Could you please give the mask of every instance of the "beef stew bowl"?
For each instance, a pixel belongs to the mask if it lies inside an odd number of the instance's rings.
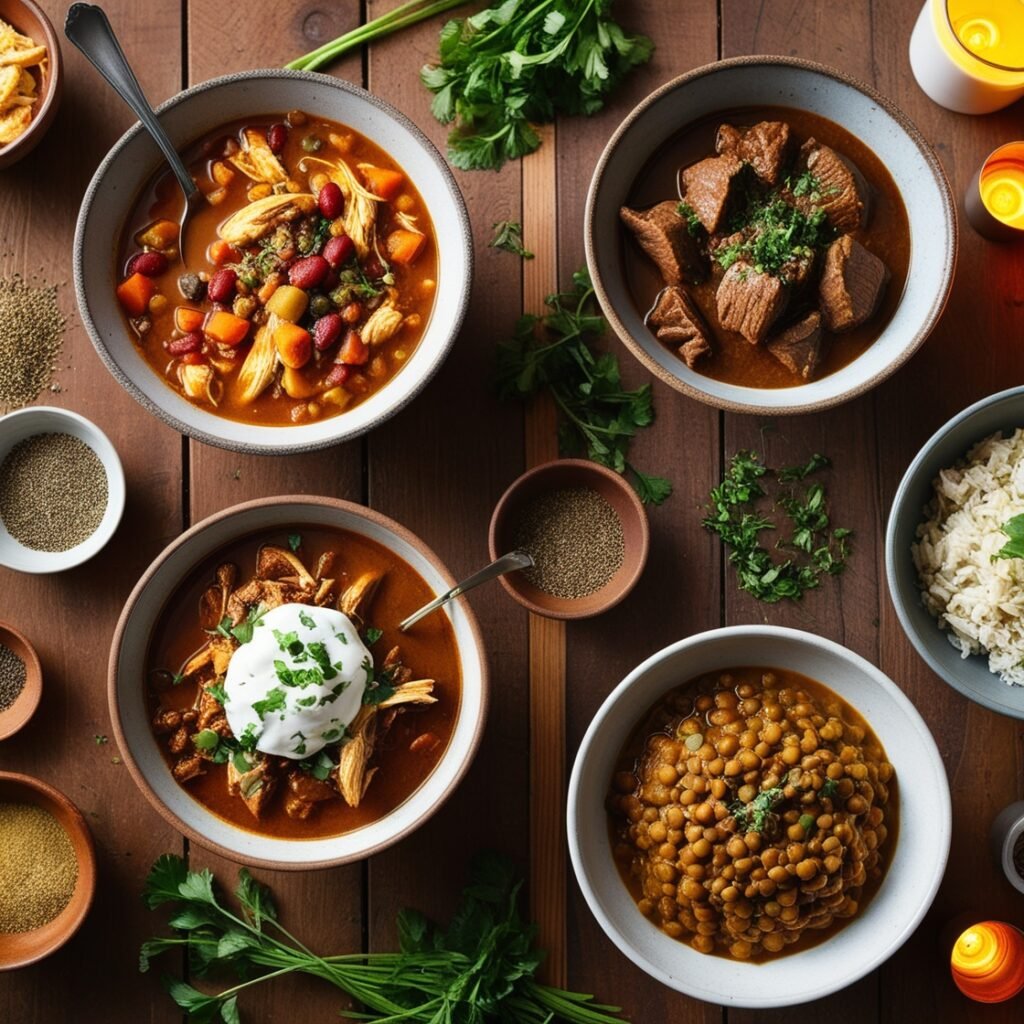
[[[189,217],[182,254],[177,234],[184,198],[152,139],[137,124],[122,137],[100,165],[83,199],[74,242],[74,282],[81,314],[97,351],[118,382],[149,411],[177,430],[206,443],[244,452],[281,454],[322,448],[359,436],[394,414],[425,386],[450,351],[466,310],[472,274],[472,240],[464,203],[445,161],[418,128],[389,104],[348,83],[319,74],[269,69],[230,75],[189,88],[158,108],[161,121],[207,200]]]
[[[579,747],[569,785],[567,824],[572,865],[587,905],[620,951],[656,981],[707,1002],[760,1009],[808,1002],[844,988],[883,963],[911,935],[929,909],[945,870],[951,835],[951,804],[943,763],[926,724],[901,690],[869,662],[834,642],[794,629],[752,625],[716,629],[680,641],[649,657],[615,688],[597,711]]]
[[[636,107],[611,137],[594,172],[584,212],[587,262],[602,307],[620,339],[647,368],[675,389],[721,409],[764,414],[802,413],[827,408],[865,392],[898,368],[923,343],[942,313],[953,280],[958,240],[953,198],[939,160],[918,131],[890,101],[840,72],[804,60],[775,56],[734,58],[693,70],[662,87]]]
[[[475,617],[466,602],[454,602],[400,634],[401,620],[454,583],[444,566],[416,536],[377,512],[339,500],[302,496],[261,499],[229,508],[192,527],[158,556],[129,596],[116,629],[109,662],[108,698],[116,740],[134,781],[161,816],[190,839],[237,862],[283,869],[310,869],[359,860],[408,836],[449,797],[472,761],[483,728],[488,692],[486,661]]]

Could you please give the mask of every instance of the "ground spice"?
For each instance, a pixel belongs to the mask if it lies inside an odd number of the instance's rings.
[[[524,573],[534,586],[553,596],[566,599],[583,598],[598,591],[608,583],[622,565],[624,554],[624,536],[621,521],[612,506],[596,491],[586,488],[576,488],[553,491],[535,498],[526,505],[515,535],[515,547],[532,554],[535,566]]]
[[[58,306],[56,286],[33,286],[16,276],[11,278],[0,278],[0,412],[7,412],[35,401],[52,380],[62,350],[65,319]]]
[[[1012,854],[1013,862],[1016,870],[1019,876],[1024,880],[1024,832],[1016,837]]]
[[[0,713],[11,707],[22,691],[26,681],[27,672],[25,663],[16,653],[0,643]]]
[[[90,447],[78,438],[65,433],[45,433],[26,438],[13,447],[0,467],[0,518],[11,536],[27,547],[40,551],[54,552],[70,550],[90,537],[100,525],[108,503],[108,486],[106,472],[100,459]]]
[[[69,836],[53,815],[43,808],[30,804],[0,803],[0,933],[8,934],[30,931],[49,923],[63,911],[73,895],[78,875],[77,858]]]

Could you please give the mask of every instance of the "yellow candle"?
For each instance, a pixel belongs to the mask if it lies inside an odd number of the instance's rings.
[[[986,921],[968,928],[957,939],[952,950],[950,966],[954,981],[962,992],[975,1001],[990,1003],[1001,1002],[1014,997],[1024,989],[1024,934],[1014,927],[1002,922]]]
[[[1024,142],[1007,144],[994,152],[983,165],[979,178],[979,186],[982,202],[991,215],[1003,224],[1024,232]]]
[[[1024,68],[1024,4],[1019,0],[946,0],[948,22],[961,45],[976,57],[992,65],[1011,70]]]

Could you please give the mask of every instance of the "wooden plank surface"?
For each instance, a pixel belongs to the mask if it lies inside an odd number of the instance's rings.
[[[441,919],[449,915],[474,850],[499,848],[533,871],[531,908],[552,951],[551,976],[621,1005],[633,1022],[781,1022],[794,1015],[841,1024],[1019,1020],[1022,1004],[981,1008],[955,993],[935,939],[943,923],[964,910],[1024,923],[1024,906],[991,862],[985,838],[992,816],[1024,789],[1024,731],[1019,724],[965,702],[928,671],[901,633],[885,589],[881,538],[892,495],[908,460],[936,427],[969,402],[1020,379],[1024,368],[1024,252],[983,242],[965,229],[956,289],[941,327],[911,363],[874,393],[824,415],[774,420],[720,414],[654,383],[658,423],[633,445],[637,464],[674,480],[674,497],[653,512],[649,568],[629,601],[597,620],[556,627],[534,622],[495,585],[472,595],[490,653],[492,697],[489,724],[474,769],[445,808],[413,837],[365,864],[306,874],[260,873],[277,891],[286,919],[314,949],[392,948],[396,910],[412,904]],[[927,101],[910,77],[905,49],[918,4],[794,0],[639,0],[616,7],[622,23],[655,39],[656,53],[594,118],[561,121],[537,156],[496,173],[456,173],[470,211],[476,245],[474,293],[467,321],[445,366],[421,397],[364,441],[297,459],[243,457],[188,443],[155,422],[115,385],[73,317],[60,391],[41,400],[82,411],[106,430],[124,459],[130,493],[125,523],[111,547],[92,564],[58,577],[31,578],[0,570],[0,616],[28,632],[40,649],[46,674],[44,706],[23,734],[0,745],[0,768],[29,771],[64,789],[88,815],[101,860],[97,903],[79,937],[43,964],[0,978],[0,1020],[13,1024],[100,1019],[116,1024],[180,1019],[154,977],[137,975],[136,950],[158,921],[137,899],[146,869],[160,851],[186,849],[131,785],[113,747],[92,738],[110,733],[105,690],[106,652],[120,606],[146,564],[187,524],[247,497],[299,492],[331,494],[370,504],[416,531],[459,576],[484,564],[488,516],[501,492],[527,465],[554,453],[544,413],[498,403],[492,391],[495,343],[511,332],[516,317],[583,264],[582,213],[590,172],[606,140],[627,111],[652,89],[698,64],[742,53],[792,53],[830,63],[874,85],[897,102],[937,146],[957,195],[992,146],[1020,134],[1020,107],[980,119],[949,114]],[[797,1010],[754,1014],[692,1001],[650,981],[605,940],[565,866],[563,839],[564,773],[597,706],[623,675],[644,657],[675,639],[722,623],[781,622],[834,638],[879,664],[911,696],[935,733],[953,788],[955,821],[951,864],[934,910],[909,943],[880,971],[835,997]],[[730,454],[751,446],[776,465],[824,450],[836,464],[827,484],[838,518],[856,531],[854,556],[846,576],[795,606],[766,608],[737,593],[716,541],[700,525],[700,507]],[[221,72],[279,64],[395,4],[396,0],[326,4],[256,0],[235,9],[213,0],[159,6],[128,0],[105,4],[152,101]],[[0,175],[0,273],[41,273],[50,281],[68,280],[74,216],[91,170],[131,117],[67,46],[67,85],[60,119],[34,157]],[[436,53],[436,20],[391,38],[329,69],[397,104],[442,148],[446,130],[432,119],[417,70]],[[317,981],[278,982],[244,1004],[250,1021],[333,1020],[341,1002],[335,991]],[[523,220],[532,266],[487,246],[495,220]],[[623,348],[612,342],[630,387],[651,379]],[[236,868],[193,847],[188,856],[228,877]],[[65,4],[42,4],[59,24]],[[73,313],[73,291],[61,288],[61,304]],[[565,751],[549,749],[564,728]]]

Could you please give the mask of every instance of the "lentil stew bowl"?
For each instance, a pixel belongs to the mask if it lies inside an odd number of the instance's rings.
[[[950,796],[942,762],[926,724],[895,684],[868,662],[835,643],[801,631],[769,626],[738,626],[701,633],[659,651],[627,676],[601,706],[580,746],[569,789],[568,828],[572,861],[579,884],[600,925],[623,953],[654,978],[693,997],[722,1004],[759,1008],[796,1004],[823,997],[856,981],[890,956],[913,932],[930,906],[945,869],[951,834]],[[700,710],[700,733],[717,736],[715,694],[738,690],[757,683],[738,670],[728,687],[719,686],[721,673],[736,666],[772,666],[804,703],[826,707],[822,729],[832,737],[832,717],[844,723],[853,791],[844,796],[846,817],[820,787],[800,793],[801,780],[779,778],[786,795],[762,787],[756,792],[723,796],[722,816],[706,796],[693,809],[705,805],[723,832],[720,859],[708,841],[710,874],[700,879],[688,871],[678,890],[681,929],[667,928],[656,906],[646,918],[636,902],[644,895],[626,885],[615,856],[616,840],[609,830],[609,792],[622,768],[621,754],[655,707],[668,697],[691,698]],[[806,847],[793,853],[798,881],[783,881],[777,888],[797,893],[798,918],[784,923],[809,932],[786,946],[787,955],[779,956],[773,939],[756,951],[743,923],[728,913],[716,878],[752,867],[727,846],[740,833],[762,832],[781,862],[789,845]],[[814,806],[816,835],[836,834],[842,849],[823,855],[814,879],[802,877],[801,860],[814,861],[806,849],[811,823],[800,820]],[[738,891],[736,905],[751,909],[751,918],[760,921],[766,902]],[[832,866],[831,908],[818,896],[830,883],[804,894]],[[862,793],[857,768],[891,780]],[[889,772],[898,781],[898,835],[891,811],[896,799]],[[817,932],[827,913],[849,919]],[[689,736],[687,709],[680,707],[676,724]],[[766,702],[781,683],[760,681]],[[850,801],[860,799],[882,809],[882,816]],[[682,685],[700,678],[706,693]],[[830,855],[852,864],[825,864]],[[713,697],[709,708],[698,703],[702,695]],[[690,883],[707,881],[706,895]],[[752,864],[761,854],[747,850]],[[833,745],[826,737],[821,752]]]

